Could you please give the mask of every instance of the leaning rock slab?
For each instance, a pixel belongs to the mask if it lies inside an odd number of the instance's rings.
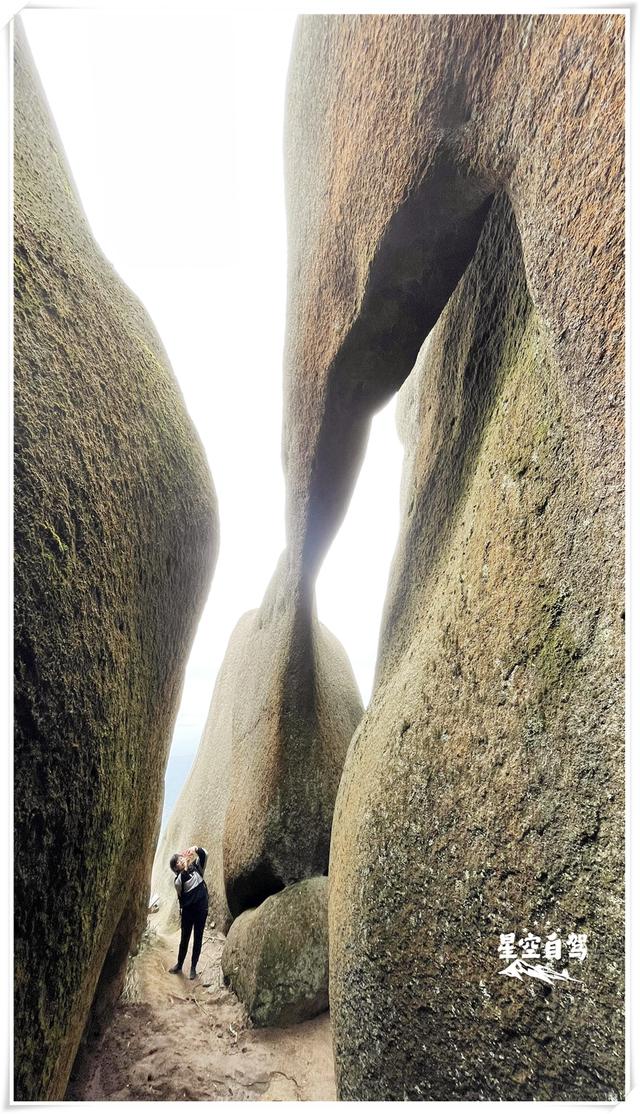
[[[233,917],[285,886],[327,871],[334,804],[347,747],[364,708],[347,656],[339,641],[316,619],[311,596],[303,601],[292,594],[285,554],[280,563],[260,609],[253,616],[245,634],[245,646],[236,677],[232,718],[231,772],[223,838],[223,862],[226,896]]]
[[[128,951],[145,922],[150,870],[158,832],[164,770],[186,660],[212,571],[216,541],[216,509],[209,469],[159,338],[144,309],[113,270],[96,245],[84,215],[19,24],[16,29],[15,98],[15,1094],[18,1101],[61,1100],[90,1008],[99,1019],[121,986]]]
[[[257,909],[247,910],[236,919],[230,929],[222,956],[222,967],[225,978],[246,1007],[253,1022],[259,1026],[283,1027],[303,1021],[328,1009],[328,978],[327,877],[315,877],[292,885],[266,899]]]

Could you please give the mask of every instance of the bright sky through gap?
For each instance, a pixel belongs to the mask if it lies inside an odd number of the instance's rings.
[[[280,460],[282,355],[285,323],[286,241],[282,147],[285,83],[295,15],[272,9],[250,13],[196,6],[183,19],[166,10],[146,14],[132,5],[125,13],[76,9],[25,10],[21,16],[90,226],[104,253],[148,310],[159,333],[208,456],[219,502],[221,545],[210,596],[202,616],[188,665],[167,775],[166,816],[197,749],[217,673],[233,627],[243,612],[259,605],[284,544],[284,487]],[[317,587],[318,615],[345,645],[365,702],[371,690],[382,605],[397,531],[401,458],[392,402],[374,421],[368,453],[349,512],[321,572]]]

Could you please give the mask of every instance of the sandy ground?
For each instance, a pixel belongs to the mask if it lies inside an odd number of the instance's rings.
[[[81,1101],[157,1100],[162,1101],[195,1100],[336,1100],[329,1014],[287,1029],[254,1029],[236,996],[223,985],[220,964],[223,936],[206,928],[198,979],[192,982],[186,976],[167,973],[177,954],[178,933],[165,936],[154,928],[152,917],[138,956],[130,960],[125,987],[109,1027],[99,1044],[85,1052],[70,1084],[66,1099]]]

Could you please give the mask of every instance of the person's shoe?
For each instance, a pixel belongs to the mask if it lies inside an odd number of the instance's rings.
[[[170,968],[169,969],[169,973],[175,974],[182,973],[182,965],[178,964],[177,964]]]
[[[190,975],[190,979],[193,980],[197,977],[197,972],[195,966],[191,966]]]

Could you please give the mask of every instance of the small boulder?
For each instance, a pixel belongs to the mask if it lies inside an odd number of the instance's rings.
[[[231,925],[222,956],[223,976],[244,1004],[255,1025],[281,1027],[301,1022],[328,1009],[328,933],[327,910],[328,879],[321,875],[296,883],[269,897],[258,908],[245,911]]]

